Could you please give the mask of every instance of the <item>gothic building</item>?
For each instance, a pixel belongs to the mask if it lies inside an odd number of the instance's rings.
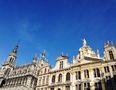
[[[27,64],[19,66],[16,66],[15,63],[17,56],[18,44],[9,55],[5,62],[4,63],[0,68],[0,90],[116,90],[116,49],[113,43],[111,42],[107,42],[104,46],[104,55],[105,56],[101,57],[98,50],[96,52],[92,50],[92,49],[89,45],[88,46],[86,41],[84,38],[82,47],[79,50],[78,54],[72,58],[72,63],[69,63],[69,59],[68,55],[61,54],[56,60],[56,65],[53,67],[49,64],[47,59],[45,57],[45,52],[42,53],[39,59],[38,59],[36,55],[33,57],[33,61],[31,64]]]

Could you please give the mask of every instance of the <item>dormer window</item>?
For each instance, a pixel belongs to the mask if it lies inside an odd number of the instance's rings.
[[[63,69],[63,61],[61,61],[60,64],[60,69]]]
[[[112,51],[109,51],[109,55],[111,60],[114,60],[114,56]]]

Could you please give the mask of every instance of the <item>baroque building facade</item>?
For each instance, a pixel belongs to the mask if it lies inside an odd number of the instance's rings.
[[[8,57],[0,69],[0,90],[116,90],[116,49],[113,43],[111,42],[107,42],[104,46],[104,55],[102,58],[100,55],[98,49],[97,52],[93,51],[87,43],[85,39],[83,39],[83,44],[78,53],[76,56],[73,56],[72,63],[69,63],[69,59],[68,55],[61,54],[56,60],[56,65],[53,67],[49,64],[47,59],[45,57],[45,52],[42,53],[39,59],[39,61],[36,55],[33,57],[33,61],[31,64],[27,64],[19,66],[16,66],[15,63],[17,56],[17,54],[18,44],[9,55]]]

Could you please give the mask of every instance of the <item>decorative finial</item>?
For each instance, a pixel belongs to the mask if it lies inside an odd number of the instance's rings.
[[[75,56],[73,56],[73,60],[75,60]]]
[[[45,56],[46,55],[46,51],[45,50],[42,52],[42,56]]]
[[[48,59],[46,59],[47,64],[48,63]]]
[[[83,46],[86,46],[87,44],[85,37],[82,41],[83,41]]]
[[[37,54],[35,54],[33,58],[33,60],[37,60]]]
[[[41,60],[44,60],[45,59],[46,51],[44,50],[41,55]]]
[[[68,53],[66,53],[67,58],[68,57]]]
[[[17,50],[19,46],[18,43],[15,48],[14,48],[12,52],[15,53],[17,53]]]
[[[35,54],[33,58],[33,61],[34,63],[37,62],[37,54]]]
[[[111,45],[114,45],[113,41],[111,41]]]
[[[61,56],[64,56],[64,53],[62,51]]]
[[[110,44],[109,40],[108,42],[107,40],[107,44]]]

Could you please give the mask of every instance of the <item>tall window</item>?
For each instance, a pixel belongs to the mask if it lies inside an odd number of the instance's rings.
[[[59,74],[58,78],[58,82],[62,82],[62,74]]]
[[[63,61],[61,61],[60,64],[60,69],[63,69]]]
[[[109,55],[111,60],[114,60],[114,56],[112,51],[109,51]]]
[[[82,72],[78,71],[76,73],[76,80],[81,79],[81,73]]]
[[[81,84],[77,84],[76,86],[75,84],[76,90],[81,90]]]
[[[94,77],[100,77],[100,72],[98,68],[93,69],[94,71]]]
[[[52,79],[52,83],[55,83],[55,75],[53,75]]]
[[[112,71],[116,71],[116,65],[112,65],[111,68],[112,66]]]
[[[102,87],[101,82],[96,82],[95,85],[95,90],[102,90]]]
[[[5,71],[4,75],[7,76],[9,75],[11,69],[9,68]]]
[[[90,83],[84,83],[84,90],[90,90]]]
[[[84,74],[85,78],[89,78],[89,71],[88,70],[84,70]]]
[[[110,72],[109,68],[110,67],[106,66],[104,68],[105,73],[106,73]]]
[[[67,73],[66,76],[66,81],[70,81],[70,73]]]

